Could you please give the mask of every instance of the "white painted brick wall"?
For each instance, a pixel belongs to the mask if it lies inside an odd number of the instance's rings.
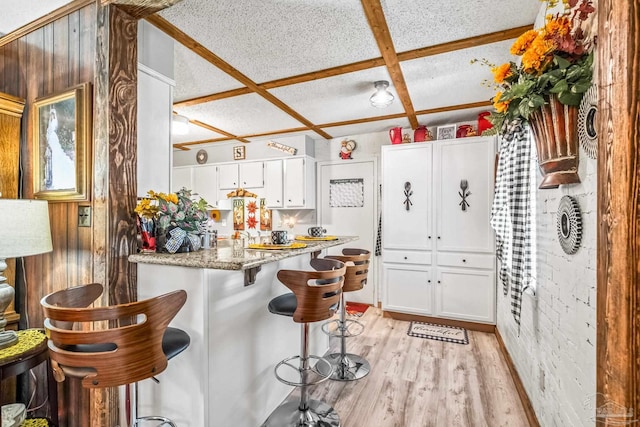
[[[510,296],[502,295],[502,286],[498,284],[498,302],[497,327],[514,362],[542,427],[595,426],[593,409],[590,405],[596,392],[595,380],[596,368],[595,328],[596,310],[596,267],[597,189],[596,161],[588,158],[581,149],[579,171],[582,183],[549,190],[536,190],[536,221],[537,245],[534,252],[536,257],[536,297],[526,294],[523,298],[521,327],[519,335],[510,311]],[[571,195],[577,199],[582,213],[583,231],[581,247],[575,255],[566,255],[558,242],[556,228],[556,213],[560,198],[565,195]],[[537,172],[538,184],[542,176]]]

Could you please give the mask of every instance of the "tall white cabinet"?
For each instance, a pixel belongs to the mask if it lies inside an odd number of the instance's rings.
[[[455,140],[446,140],[424,143],[383,146],[382,151],[383,185],[383,310],[490,324],[495,323],[495,304],[496,292],[494,236],[489,224],[494,178],[495,139],[491,137],[473,137]],[[463,202],[462,193],[466,194],[466,203]]]

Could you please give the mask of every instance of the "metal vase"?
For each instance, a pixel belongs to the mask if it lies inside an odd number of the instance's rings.
[[[544,178],[538,188],[542,189],[556,188],[561,184],[570,184],[581,183],[578,174],[579,153],[577,127],[578,107],[565,105],[560,102],[555,95],[544,98],[548,102],[530,116],[529,120],[536,143],[539,167]]]

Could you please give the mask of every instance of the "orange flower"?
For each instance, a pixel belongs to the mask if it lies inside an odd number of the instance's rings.
[[[500,101],[500,97],[501,98],[503,93],[500,91],[501,92],[497,92],[493,99],[493,105],[495,109],[498,113],[502,113],[507,111],[509,105],[509,101]]]
[[[527,50],[522,55],[522,64],[525,71],[531,74],[540,74],[546,67],[549,64],[553,57],[552,53],[556,46],[553,40],[545,38],[541,33],[539,36],[535,38]]]
[[[529,30],[524,33],[515,41],[510,50],[510,53],[514,55],[521,55],[527,50],[534,39],[538,36],[538,32],[535,30]]]
[[[492,68],[491,70],[494,75],[494,79],[496,83],[502,83],[504,80],[512,75],[511,69],[511,65],[510,63],[506,63],[496,67]]]
[[[544,29],[547,35],[552,36],[564,36],[570,34],[571,28],[571,23],[567,16],[561,16],[557,18],[553,18],[552,16],[547,16],[547,22]]]

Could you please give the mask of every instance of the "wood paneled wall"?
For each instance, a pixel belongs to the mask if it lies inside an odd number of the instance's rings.
[[[43,27],[0,47],[0,91],[25,99],[26,106],[23,118],[20,150],[21,160],[20,198],[33,198],[31,147],[32,135],[31,119],[33,112],[31,107],[35,99],[56,93],[83,82],[94,82],[95,75],[96,33],[96,6],[92,4],[63,17]],[[43,316],[39,301],[41,297],[53,291],[76,285],[93,281],[94,228],[78,228],[78,205],[92,205],[93,202],[75,203],[49,202],[53,248],[52,253],[39,256],[25,257],[26,296],[17,309],[21,316],[21,327],[43,327]],[[89,394],[75,381],[66,381],[59,389],[62,412],[61,426],[89,426]],[[42,402],[42,395],[36,401]],[[44,376],[39,377],[41,384]]]

